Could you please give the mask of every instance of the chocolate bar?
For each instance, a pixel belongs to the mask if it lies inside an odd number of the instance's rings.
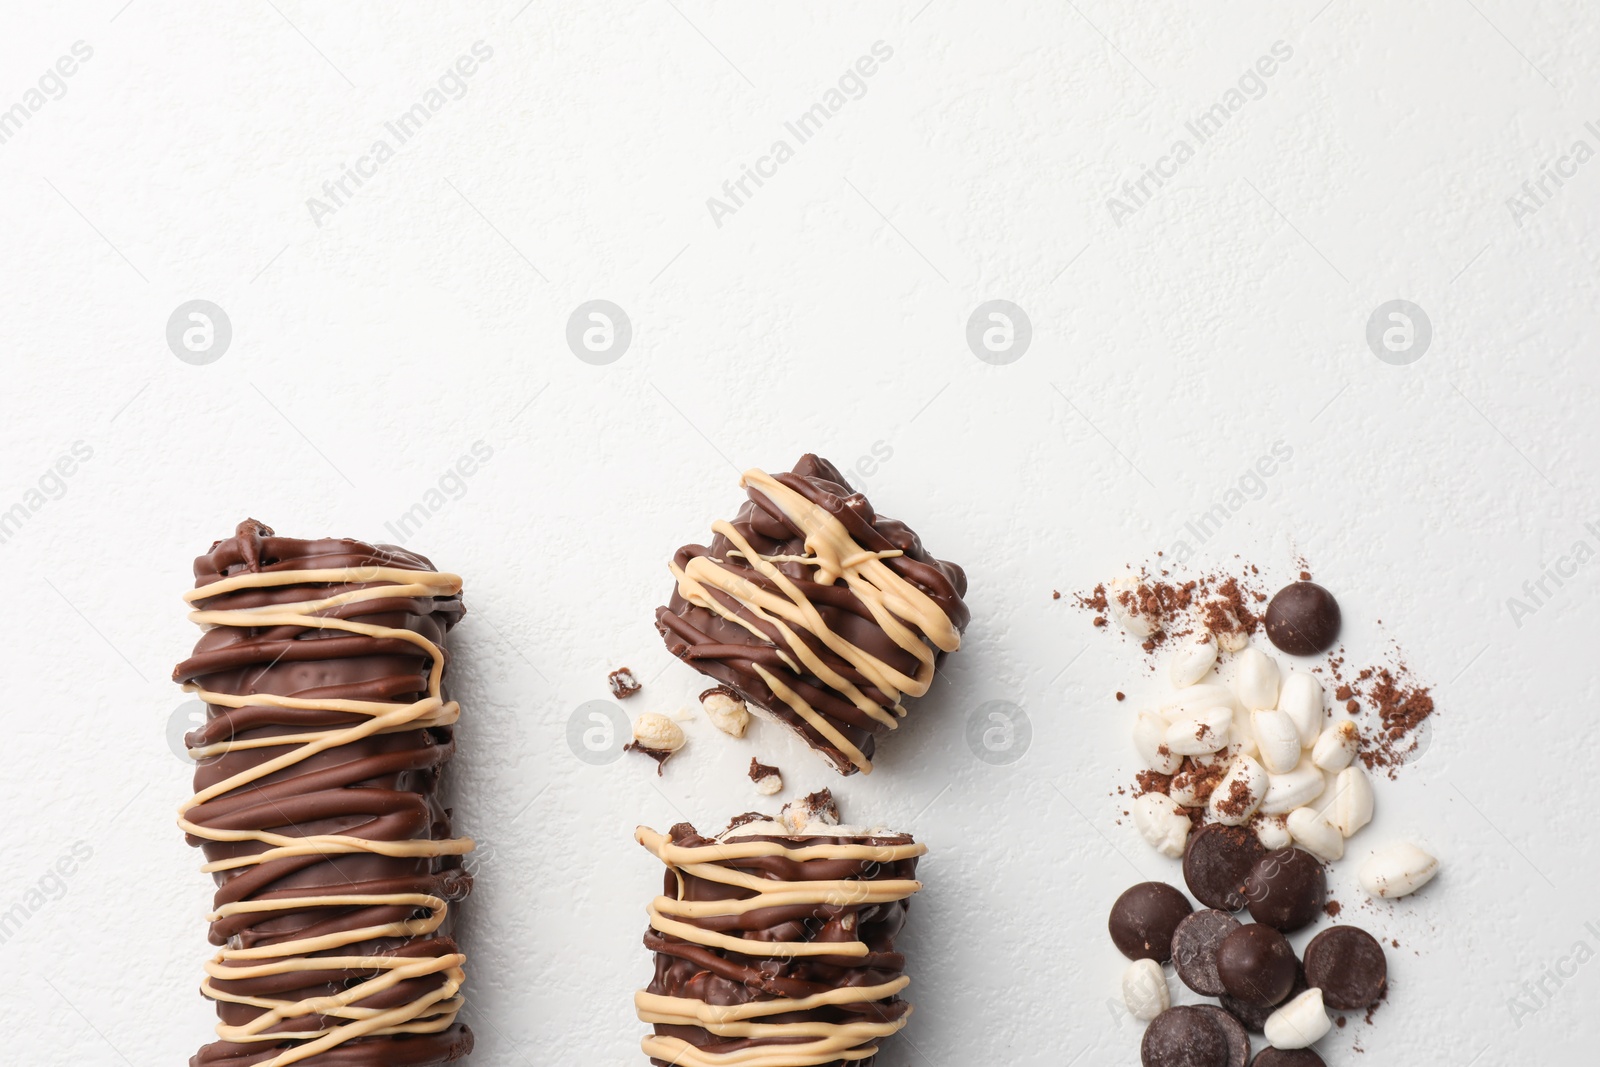
[[[403,549],[340,539],[300,540],[283,537],[251,519],[195,562],[190,618],[206,630],[173,677],[207,704],[207,721],[187,737],[196,793],[179,811],[189,844],[201,847],[217,885],[208,936],[219,949],[207,964],[202,992],[218,1003],[218,1038],[190,1060],[192,1067],[420,1067],[460,1060],[473,1048],[473,1034],[460,1020],[465,957],[452,937],[452,907],[469,893],[472,881],[461,860],[474,843],[451,834],[450,815],[436,797],[441,770],[453,754],[458,705],[446,696],[444,636],[463,616],[460,578]]]
[[[656,1067],[838,1067],[870,1063],[881,1042],[905,1027],[913,1008],[901,995],[910,981],[893,943],[905,920],[909,897],[922,887],[914,877],[918,858],[927,851],[909,835],[841,826],[827,790],[790,805],[776,818],[751,813],[738,818],[716,838],[703,837],[688,823],[677,824],[665,835],[640,826],[635,838],[667,866],[663,893],[649,905],[650,926],[643,941],[655,954],[655,977],[634,999],[640,1020],[654,1027],[641,1046]]]
[[[678,584],[668,605],[657,610],[657,625],[671,653],[732,690],[744,700],[797,731],[842,774],[871,771],[877,737],[897,728],[906,711],[903,699],[925,695],[944,656],[958,647],[970,614],[963,600],[968,583],[961,567],[933,557],[905,524],[877,515],[863,495],[849,489],[842,474],[829,462],[807,453],[786,475],[750,470],[740,480],[749,497],[732,521],[715,522],[711,544],[680,547],[670,566]]]

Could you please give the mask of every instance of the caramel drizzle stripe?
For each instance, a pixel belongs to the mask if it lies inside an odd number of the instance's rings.
[[[944,653],[959,649],[961,637],[953,622],[931,597],[885,564],[881,553],[870,552],[855,541],[844,524],[826,510],[764,472],[754,468],[743,475],[740,486],[754,485],[779,508],[793,527],[806,534],[805,548],[822,560],[817,580],[826,585],[841,577],[879,623],[904,650],[916,654],[925,664],[931,677],[932,657],[923,646],[922,635]],[[901,619],[918,627],[920,635],[906,628]],[[862,555],[861,562],[850,562]]]
[[[867,1036],[864,1040],[872,1043],[863,1046],[854,1034],[837,1034],[807,1042],[787,1043],[779,1045],[760,1045],[724,1053],[707,1052],[679,1038],[648,1035],[641,1042],[643,1052],[650,1057],[664,1059],[676,1067],[812,1067],[840,1060],[866,1060],[877,1054],[877,1037],[894,1033],[905,1026],[911,1014],[909,1007],[903,1016],[889,1024],[849,1024],[853,1027],[869,1029],[891,1026],[887,1034]]]
[[[795,656],[808,671],[877,722],[892,730],[905,713],[900,696],[922,696],[932,684],[935,654],[929,645],[946,652],[958,649],[961,637],[952,620],[932,598],[889,567],[883,560],[904,554],[900,550],[872,551],[857,543],[837,517],[764,472],[753,468],[741,476],[741,486],[755,488],[781,512],[792,528],[804,535],[805,555],[762,555],[726,520],[713,524],[713,531],[727,538],[734,547],[727,555],[742,557],[751,568],[777,586],[782,596],[761,589],[732,568],[703,555],[690,559],[685,567],[671,566],[684,599],[750,631],[763,644],[774,644],[752,619],[720,602],[710,591],[714,589],[778,630],[786,648],[779,648],[780,658],[798,674]],[[899,647],[919,662],[915,676],[907,675],[833,631],[803,592],[775,565],[780,562],[800,562],[816,567],[816,581],[826,585],[842,579],[883,632]],[[756,663],[754,669],[774,694],[864,773],[871,773],[871,762],[796,691]],[[873,683],[892,703],[887,710],[822,660],[791,628],[791,623],[805,630]]]
[[[254,914],[322,907],[403,906],[426,907],[431,911],[429,917],[404,920],[406,938],[431,935],[442,926],[449,906],[443,899],[432,895],[419,893],[378,895],[367,894],[282,898],[259,901],[242,901],[229,904],[207,915],[206,922],[211,923],[240,914]],[[301,939],[294,943],[298,952],[320,952],[390,935],[392,923]],[[278,959],[284,955],[281,945],[273,944],[250,949],[233,949],[230,959]],[[262,974],[283,972],[234,967],[216,972],[215,977],[255,977]]]
[[[447,953],[434,957],[307,955],[375,939],[426,937],[447,921],[448,901],[426,893],[334,895],[233,902],[207,915],[208,922],[235,915],[331,906],[426,907],[429,916],[283,942],[253,949],[223,948],[207,963],[202,992],[214,1000],[260,1008],[263,1013],[241,1025],[216,1024],[218,1038],[232,1043],[300,1041],[259,1066],[287,1067],[361,1037],[437,1033],[449,1029],[463,1005],[464,953]],[[243,573],[187,592],[183,599],[191,604],[245,589],[311,584],[385,583],[312,600],[242,609],[190,611],[189,619],[201,626],[285,626],[327,629],[413,644],[430,659],[426,697],[412,703],[214,693],[192,683],[183,687],[211,705],[333,711],[368,716],[355,725],[256,740],[220,742],[188,750],[196,761],[246,749],[293,746],[291,750],[200,791],[179,808],[178,824],[189,835],[215,842],[253,842],[271,846],[257,853],[204,864],[206,874],[292,857],[363,852],[395,858],[434,858],[471,852],[472,839],[377,841],[337,833],[294,838],[262,831],[213,829],[186,817],[195,808],[323,752],[371,735],[453,724],[459,718],[459,704],[441,699],[444,652],[421,633],[324,616],[320,614],[346,605],[381,599],[449,597],[460,593],[461,579],[454,574],[367,567]],[[343,969],[378,970],[378,975],[333,995],[290,1000],[235,995],[215,987],[211,981]],[[356,1003],[412,979],[442,974],[443,982],[404,1005],[384,1009],[355,1007]],[[268,1032],[281,1022],[313,1015],[348,1021],[315,1031]],[[235,961],[274,961],[227,967]]]
[[[797,693],[760,664],[752,662],[752,668],[774,694],[864,773],[872,773],[872,764],[862,751],[848,740],[836,727]],[[704,586],[687,571],[674,565],[670,568],[678,580],[680,593],[686,600],[707,608],[720,616],[749,630],[763,643],[770,643],[766,634],[739,613],[723,606],[718,600],[707,593]],[[724,576],[720,581],[748,587],[749,583],[714,564],[709,564],[704,568],[696,568],[701,556],[689,562],[690,570],[709,570],[708,576],[718,589],[737,599],[736,595],[723,588],[716,576]],[[796,674],[801,673],[784,649],[778,649],[778,655]],[[771,618],[758,608],[747,604],[748,610],[765,618]]]
[[[735,840],[700,846],[680,846],[672,843],[669,837],[642,825],[636,829],[636,840],[668,866],[679,867],[700,863],[718,864],[724,861],[771,857],[782,857],[799,862],[816,859],[845,859],[886,864],[927,854],[927,845],[915,842],[887,845],[854,844],[850,845],[825,844],[790,848],[773,841]],[[747,886],[757,890],[774,883],[761,879],[752,879],[758,883]]]
[[[796,691],[759,663],[751,663],[752,668],[771,690],[805,721],[811,725],[863,773],[870,774],[873,769],[873,764],[863,751],[851,742],[821,713],[816,710]]]
[[[764,643],[772,643],[765,633],[731,609],[725,608],[704,593],[706,585],[728,596],[755,617],[772,625],[784,639],[785,648],[779,650],[788,665],[799,673],[793,657],[825,683],[849,697],[853,705],[893,729],[897,724],[894,718],[853,683],[834,670],[797,636],[785,619],[818,636],[826,646],[850,662],[896,703],[902,691],[917,687],[920,680],[905,675],[841,637],[825,625],[815,607],[797,586],[765,557],[759,556],[732,524],[722,521],[713,523],[713,532],[727,537],[751,563],[752,568],[778,585],[786,595],[779,597],[745,578],[739,570],[727,567],[705,556],[693,557],[684,568],[673,568],[686,599],[694,592],[694,602],[713,609],[724,618],[742,624]],[[915,655],[931,657],[922,641],[917,641]],[[817,567],[821,563],[816,557],[807,557],[804,561]]]
[[[834,1039],[837,1024],[822,1022],[799,1022],[779,1024],[740,1023],[708,1024],[692,1023],[719,1037],[740,1038],[772,1038],[789,1039],[799,1037]],[[879,1023],[863,1024],[863,1030],[871,1028],[870,1038],[880,1038],[890,1036],[904,1026],[902,1017]],[[640,1013],[641,1022],[683,1025],[683,1020],[676,1016],[648,1017],[650,1013]]]
[[[811,888],[821,891],[843,890],[852,887],[860,887],[863,883],[857,880],[824,880],[792,882],[756,877],[743,872],[708,863],[674,865],[676,870],[688,873],[706,880],[759,892],[776,893],[784,891],[781,887],[790,887],[796,889]],[[920,883],[915,883],[915,891],[920,888]]]
[[[749,594],[744,601],[749,609],[778,628],[790,649],[816,676],[830,686],[848,695],[855,706],[892,728],[898,724],[879,705],[821,659],[783,620],[793,621],[822,640],[826,646],[865,674],[896,703],[900,692],[917,684],[917,679],[904,675],[841,637],[825,625],[818,610],[788,576],[770,560],[759,555],[731,523],[720,521],[713,524],[713,531],[728,538],[758,573],[777,584],[786,597],[776,597],[744,579],[736,572],[699,557],[690,561],[689,568],[695,568],[699,559],[706,562],[697,569],[714,573],[711,583],[733,596],[727,585],[737,585]],[[933,658],[921,640],[914,642],[918,655]],[[820,567],[820,560],[808,556],[803,562]],[[876,554],[862,553],[874,559]]]
[[[706,930],[693,924],[680,922],[661,916],[654,900],[647,908],[652,927],[658,931],[709,948],[715,948],[752,956],[783,959],[817,956],[863,958],[871,954],[869,947],[861,941],[837,942],[800,942],[756,941]]]
[[[835,888],[813,891],[797,888],[789,891],[765,893],[757,897],[719,901],[683,901],[663,896],[655,900],[655,912],[672,917],[697,918],[732,917],[770,908],[810,904],[834,906],[892,902],[903,899],[920,890],[922,883],[910,880],[886,880],[846,883],[849,888]]]
[[[672,997],[641,991],[635,994],[636,1007],[642,1019],[645,1012],[670,1017],[662,1020],[644,1019],[648,1022],[667,1021],[708,1027],[773,1015],[810,1010],[821,1007],[860,1002],[863,995],[876,1002],[897,995],[910,985],[909,977],[902,975],[889,982],[874,986],[834,989],[802,998],[777,998],[734,1005],[714,1005],[691,998]]]
[[[863,958],[872,954],[865,942],[765,942],[723,934],[669,917],[699,918],[740,915],[766,908],[800,905],[845,906],[903,900],[922,888],[914,879],[793,881],[761,878],[726,866],[744,860],[780,856],[798,863],[811,860],[890,863],[926,854],[925,845],[816,844],[789,849],[779,842],[744,840],[681,847],[653,829],[638,827],[635,838],[672,870],[682,888],[685,874],[756,892],[751,898],[696,902],[660,896],[646,908],[654,930],[701,946],[750,956],[784,958],[823,956]],[[708,1052],[678,1038],[648,1034],[641,1043],[645,1054],[685,1067],[796,1067],[870,1058],[879,1040],[902,1029],[910,1014],[910,1006],[898,1019],[839,1023],[810,1020],[788,1023],[755,1022],[763,1017],[830,1006],[875,1003],[897,995],[910,984],[904,974],[887,983],[863,987],[841,987],[808,997],[753,1001],[742,1005],[720,1006],[689,998],[667,997],[641,990],[634,999],[638,1018],[648,1024],[697,1026],[717,1036],[769,1042],[727,1053]]]

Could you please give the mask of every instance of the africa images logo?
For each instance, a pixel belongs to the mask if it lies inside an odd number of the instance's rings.
[[[755,192],[778,174],[779,168],[794,158],[797,148],[811,140],[852,101],[861,100],[868,92],[868,82],[894,54],[894,49],[883,40],[872,43],[870,54],[860,56],[812,106],[783,126],[787,137],[777,138],[752,166],[746,164],[739,175],[723,182],[720,196],[707,197],[706,205],[712,221],[718,229],[754,196]]]
[[[0,103],[0,145],[4,145],[17,136],[28,122],[51,102],[61,100],[68,92],[67,80],[75,75],[95,54],[93,47],[80,39],[71,46],[69,55],[63,55],[37,79],[36,85],[23,92],[18,102],[7,107]]]
[[[480,39],[471,46],[470,55],[464,54],[427,89],[419,100],[383,126],[387,136],[380,136],[352,165],[346,163],[338,176],[323,183],[323,197],[308,197],[306,204],[312,222],[320,229],[325,220],[347,204],[366,181],[371,179],[451,101],[459,101],[469,93],[469,81],[494,55],[493,48]]]
[[[1250,103],[1268,96],[1268,81],[1295,56],[1294,47],[1282,39],[1272,44],[1268,53],[1259,57],[1217,101],[1185,124],[1183,134],[1173,139],[1170,149],[1137,177],[1124,182],[1119,192],[1108,197],[1106,206],[1114,223],[1119,226],[1154,199],[1160,189],[1177,176],[1180,169],[1197,156],[1199,148],[1214,139],[1232,119]]]

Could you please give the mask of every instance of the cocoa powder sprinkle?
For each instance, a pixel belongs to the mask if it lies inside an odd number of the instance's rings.
[[[1160,627],[1151,637],[1139,639],[1142,650],[1151,654],[1170,641],[1204,631],[1218,636],[1256,633],[1262,621],[1252,605],[1268,600],[1265,592],[1245,586],[1239,577],[1218,572],[1180,581],[1165,569],[1152,572],[1142,568],[1134,574],[1134,588],[1110,593],[1103,582],[1091,590],[1072,594],[1075,605],[1094,614],[1092,625],[1103,629],[1109,623],[1113,601],[1127,614],[1144,617]]]

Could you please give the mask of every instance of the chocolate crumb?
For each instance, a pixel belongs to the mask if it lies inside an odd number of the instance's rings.
[[[612,693],[617,699],[625,699],[631,697],[641,691],[642,687],[629,668],[623,667],[609,673],[607,677],[609,686]]]
[[[1153,770],[1145,770],[1140,772],[1135,776],[1137,785],[1134,795],[1138,797],[1151,793],[1169,794],[1173,778]],[[1120,786],[1118,792],[1124,791]]]
[[[1181,789],[1190,791],[1200,803],[1205,803],[1223,779],[1223,768],[1215,765],[1208,767],[1202,766],[1189,759],[1185,759],[1182,767],[1172,778],[1173,784]]]
[[[1260,626],[1260,618],[1250,605],[1267,599],[1264,593],[1245,587],[1239,577],[1219,572],[1178,580],[1165,568],[1154,573],[1142,568],[1133,575],[1134,588],[1110,594],[1103,582],[1091,590],[1073,595],[1076,606],[1093,613],[1092,626],[1104,629],[1110,622],[1113,595],[1125,613],[1150,619],[1159,629],[1148,637],[1138,640],[1145,653],[1153,653],[1167,643],[1202,631],[1218,635],[1254,634]]]
[[[1115,694],[1115,699],[1119,702],[1125,701],[1126,697],[1125,693],[1121,691],[1117,691]]]
[[[839,821],[839,809],[830,789],[825,788],[806,796],[788,807],[797,805],[807,813],[810,820],[819,820],[830,825],[837,825]]]
[[[1387,1001],[1388,993],[1388,987],[1386,984],[1383,990],[1380,994],[1378,1001],[1369,1007],[1365,1013],[1364,1020],[1368,1025],[1372,1025],[1374,1013]]]
[[[1226,797],[1217,802],[1216,806],[1219,813],[1232,817],[1241,816],[1259,801],[1252,793],[1247,783],[1242,780],[1235,780],[1231,786]]]
[[[1417,754],[1421,739],[1418,732],[1436,710],[1430,688],[1409,681],[1406,665],[1401,664],[1395,668],[1384,667],[1362,670],[1357,681],[1370,681],[1370,685],[1362,695],[1375,706],[1378,719],[1377,729],[1363,733],[1360,758],[1368,770],[1385,770],[1393,779],[1396,768]]]
[[[752,782],[758,782],[762,779],[780,773],[779,768],[761,763],[756,759],[752,757],[748,774]]]
[[[624,751],[637,751],[657,761],[657,773],[660,777],[664,772],[664,765],[674,753],[670,751],[650,748],[640,744],[636,740],[624,745]]]

